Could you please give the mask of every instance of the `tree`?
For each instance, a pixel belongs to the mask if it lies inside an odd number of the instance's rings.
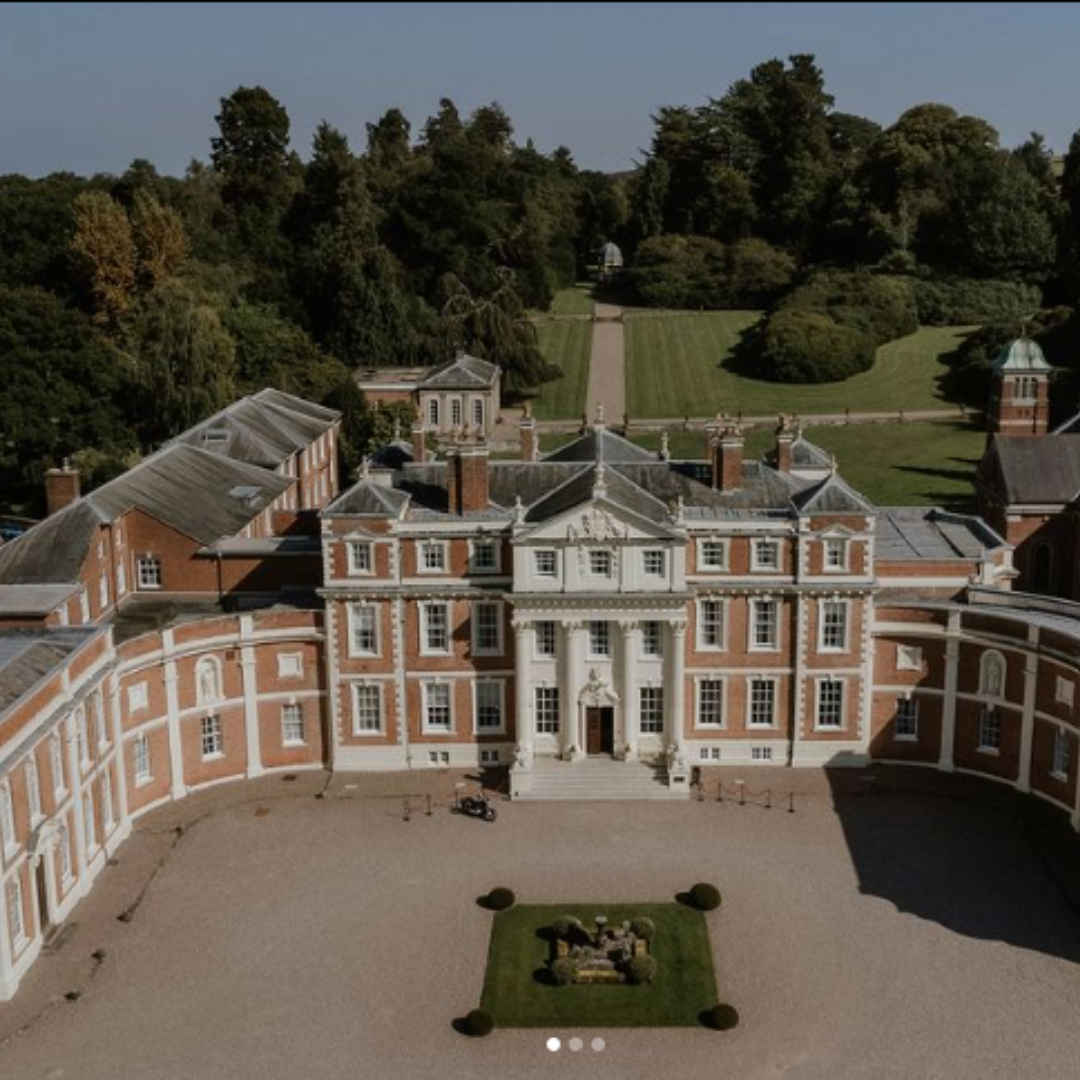
[[[178,271],[186,261],[188,250],[187,239],[182,220],[178,213],[140,190],[135,195],[131,218],[132,233],[138,254],[139,277],[144,288],[153,289]]]
[[[96,322],[113,330],[118,328],[134,297],[138,254],[130,222],[122,206],[103,192],[86,192],[77,198],[75,204],[75,231],[71,248],[82,259],[94,300]]]

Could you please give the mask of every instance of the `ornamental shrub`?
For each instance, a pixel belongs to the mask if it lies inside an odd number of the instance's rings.
[[[556,985],[563,986],[572,984],[576,981],[578,972],[578,965],[576,960],[570,957],[561,957],[552,962],[551,972]]]
[[[875,348],[871,339],[862,331],[841,325],[827,314],[805,310],[780,310],[769,318],[757,337],[759,373],[764,378],[779,382],[794,383],[815,383],[841,381],[872,368],[875,357]]]
[[[916,280],[913,285],[920,324],[937,326],[994,322],[1025,319],[1040,309],[1042,300],[1040,289],[1036,286],[1011,281],[958,278],[946,278],[933,280]]]
[[[574,935],[576,931],[580,929],[582,925],[580,919],[572,916],[565,915],[555,920],[552,927],[557,938],[562,939],[568,939]]]
[[[466,1033],[471,1037],[487,1037],[494,1029],[494,1020],[488,1012],[480,1009],[474,1009],[467,1014],[464,1025]]]
[[[646,955],[632,958],[627,965],[627,973],[630,983],[637,985],[646,985],[652,982],[655,977],[657,969],[657,962],[654,957]]]
[[[513,906],[516,900],[514,892],[508,888],[502,887],[496,887],[489,892],[488,899],[488,905],[491,910],[498,911],[506,910]]]
[[[721,894],[715,886],[705,883],[699,883],[694,885],[690,891],[690,896],[694,905],[701,911],[709,911],[717,909],[721,903]]]
[[[718,1031],[726,1031],[735,1028],[739,1021],[739,1015],[736,1009],[730,1004],[718,1004],[707,1011],[705,1018],[709,1027]]]
[[[639,916],[632,919],[630,929],[634,935],[646,941],[650,941],[655,937],[656,929],[655,923],[651,918],[643,916]]]

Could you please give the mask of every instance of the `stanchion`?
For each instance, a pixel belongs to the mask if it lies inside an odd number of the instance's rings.
[[[765,793],[766,798],[765,809],[771,809],[771,789],[768,789]]]
[[[408,823],[411,819],[411,806],[409,797],[405,797],[403,801],[403,820]]]
[[[745,781],[741,780],[736,781],[739,787],[739,806],[745,806]]]
[[[793,792],[789,792],[789,804],[788,813],[794,813],[794,803]]]
[[[429,817],[433,815],[433,809],[432,798],[430,794],[426,795],[426,809],[425,814]]]

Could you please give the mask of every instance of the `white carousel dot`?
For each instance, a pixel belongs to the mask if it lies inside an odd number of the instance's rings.
[[[546,1046],[548,1050],[552,1052],[556,1052],[560,1050],[561,1046],[561,1041],[556,1037],[552,1037],[547,1040]]]
[[[591,1046],[594,1051],[598,1052],[603,1051],[606,1047],[605,1039],[597,1037],[592,1040]]]
[[[582,1050],[584,1044],[582,1039],[575,1037],[570,1039],[568,1044],[569,1048],[573,1053]]]

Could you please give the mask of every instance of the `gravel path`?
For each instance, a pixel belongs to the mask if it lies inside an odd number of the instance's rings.
[[[597,303],[595,311],[586,404],[586,414],[591,421],[597,414],[597,406],[602,404],[606,421],[613,425],[621,424],[626,411],[624,326],[621,320],[622,309],[613,305]]]
[[[800,772],[795,814],[728,803],[501,804],[494,826],[452,815],[442,803],[403,822],[401,792],[450,794],[455,776],[336,778],[323,800],[320,778],[226,786],[149,816],[77,912],[78,928],[58,956],[43,958],[14,1005],[0,1007],[0,1076],[21,1080],[249,1080],[428,1078],[649,1078],[674,1070],[691,1077],[846,1079],[1071,1077],[1080,1054],[1080,925],[1014,824],[980,805],[915,793],[833,796],[821,773]],[[456,1034],[450,1024],[479,1001],[491,918],[474,899],[497,883],[534,902],[664,901],[698,879],[719,884],[725,905],[708,917],[721,996],[738,1006],[744,1022],[727,1036],[702,1030],[504,1031],[476,1042]],[[63,985],[55,974],[103,944],[108,955],[79,1000],[30,1015]],[[129,924],[115,921],[151,867],[165,861]],[[24,1035],[5,1041],[17,1017],[30,1025]],[[586,1040],[580,1053],[564,1048],[575,1033]],[[557,1055],[544,1047],[550,1034],[564,1039]],[[172,826],[197,821],[177,840]],[[602,1052],[589,1048],[597,1034],[607,1042]]]

